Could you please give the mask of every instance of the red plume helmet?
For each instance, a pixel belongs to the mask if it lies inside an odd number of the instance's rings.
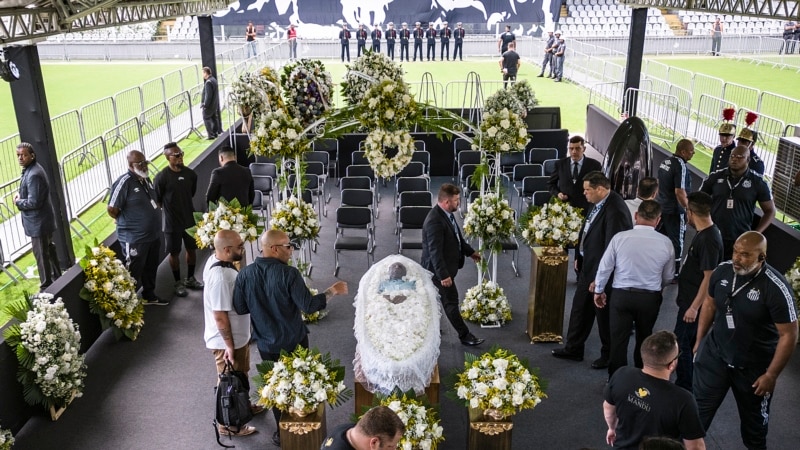
[[[758,118],[757,114],[753,112],[747,112],[745,119],[745,124],[746,122],[747,127],[751,127],[755,122]]]
[[[735,113],[735,109],[733,108],[726,108],[722,110],[723,119],[726,121],[730,121],[734,119]]]

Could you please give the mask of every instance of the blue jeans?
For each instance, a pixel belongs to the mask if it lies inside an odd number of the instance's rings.
[[[690,323],[685,322],[683,318],[689,306],[679,306],[674,331],[678,342],[680,354],[676,371],[677,377],[675,384],[692,392],[693,374],[693,355],[692,351],[694,346],[697,334],[697,321]]]

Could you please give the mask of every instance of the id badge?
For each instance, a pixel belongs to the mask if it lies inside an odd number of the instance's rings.
[[[726,313],[726,320],[728,329],[735,329],[734,319],[732,314],[733,313],[730,312]]]
[[[734,207],[734,200],[731,198],[729,198],[726,203],[727,209],[733,209]]]
[[[150,202],[153,208],[153,209],[157,209],[157,205],[155,201],[152,199],[150,199]]]

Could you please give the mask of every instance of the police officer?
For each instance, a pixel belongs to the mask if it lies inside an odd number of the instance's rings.
[[[498,40],[497,45],[498,50],[501,55],[506,52],[508,48],[508,44],[515,41],[515,35],[511,31],[511,26],[506,24],[505,28],[505,32],[501,34]]]
[[[389,22],[387,25],[388,28],[386,32],[387,50],[387,55],[394,61],[394,52],[395,42],[397,38],[397,32],[394,28],[393,22]]]
[[[443,27],[439,32],[440,38],[440,45],[441,47],[440,60],[444,62],[445,56],[448,61],[450,60],[449,47],[449,41],[452,34],[452,30],[448,26],[448,22],[444,20]]]
[[[550,70],[548,78],[552,78],[553,74],[553,55],[555,51],[556,47],[557,41],[552,30],[547,30],[548,38],[545,45],[544,56],[542,63],[542,67],[541,72],[537,77],[543,77],[546,68],[549,63],[550,66]]]
[[[563,75],[563,69],[566,50],[565,38],[561,35],[560,31],[556,31],[555,34],[556,34],[558,43],[554,54],[555,64],[556,62],[553,77],[555,82],[561,82]]]
[[[714,148],[709,173],[724,169],[728,166],[728,161],[731,153],[736,146],[734,141],[735,131],[735,124],[728,122],[721,123],[719,130],[719,137],[720,145]]]
[[[458,22],[454,34],[455,42],[453,54],[453,60],[455,61],[457,54],[460,62],[462,60],[463,46],[463,42],[465,34],[465,30],[462,26],[462,22]]]
[[[423,59],[422,46],[422,41],[425,33],[421,28],[421,22],[416,22],[414,32],[414,44],[413,61],[417,61],[417,53],[419,50],[419,57],[421,61]]]
[[[737,145],[743,145],[748,147],[750,153],[749,158],[750,158],[749,169],[757,173],[758,175],[763,177],[765,170],[765,165],[762,159],[755,153],[754,144],[758,138],[758,133],[745,126],[740,132],[737,138]]]
[[[342,25],[342,29],[339,33],[339,37],[341,46],[341,58],[343,63],[345,59],[345,54],[346,54],[348,63],[350,62],[349,41],[351,37],[351,33],[348,29],[346,22]]]
[[[429,23],[429,27],[425,34],[427,41],[427,60],[430,61],[432,60],[435,61],[435,45],[437,33],[434,27],[433,23]]]
[[[361,53],[366,49],[365,44],[366,46],[366,41],[368,34],[364,28],[364,24],[360,24],[357,33],[356,31],[357,45],[357,57],[360,57]]]
[[[400,41],[400,58],[401,62],[409,60],[409,43],[411,32],[408,28],[408,24],[406,22],[402,22],[402,28],[399,33]]]
[[[376,25],[371,33],[372,43],[372,51],[376,53],[380,52],[381,41],[382,37],[382,31],[379,25]]]

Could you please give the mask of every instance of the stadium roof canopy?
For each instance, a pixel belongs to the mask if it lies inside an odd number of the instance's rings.
[[[733,14],[781,20],[800,20],[800,0],[618,0],[622,4],[631,6],[656,7],[654,8],[688,10],[716,14]]]
[[[198,0],[176,1],[162,0],[146,1],[107,0],[0,0],[0,44],[34,42],[40,38],[69,32],[73,32],[167,19],[180,16],[212,14],[217,11],[226,8],[231,2],[227,0]]]

